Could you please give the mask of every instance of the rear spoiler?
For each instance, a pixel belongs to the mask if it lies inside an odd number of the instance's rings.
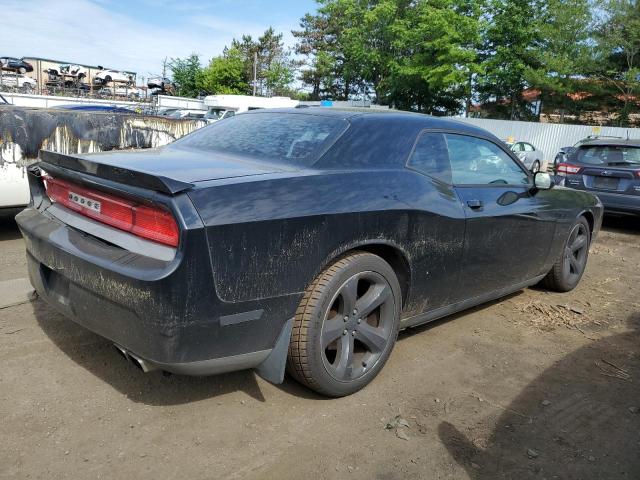
[[[78,156],[63,154],[45,150],[40,150],[40,156],[41,163],[48,164],[79,172],[120,183],[148,189],[172,195],[188,189],[193,188],[193,184],[179,181],[166,177],[105,164],[98,163],[95,160]],[[46,170],[46,165],[41,165],[44,170]]]

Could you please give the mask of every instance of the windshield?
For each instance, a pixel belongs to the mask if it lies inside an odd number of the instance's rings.
[[[205,114],[205,118],[208,119],[214,120],[218,120],[222,119],[227,111],[226,109],[222,108],[212,108],[208,110],[209,111]]]
[[[174,145],[211,151],[216,151],[257,158],[281,160],[296,164],[310,164],[318,158],[348,126],[348,122],[342,119],[316,115],[272,113],[258,113],[254,114],[240,114],[221,122],[216,122],[175,142]]]
[[[578,149],[575,154],[575,161],[586,164],[595,165],[636,164],[640,164],[640,146],[622,146],[608,145],[606,146],[584,146]]]

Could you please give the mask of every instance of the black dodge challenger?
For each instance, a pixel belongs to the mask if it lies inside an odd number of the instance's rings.
[[[298,381],[327,396],[343,396],[361,389],[377,375],[389,357],[399,330],[428,322],[541,282],[549,288],[567,292],[578,284],[585,268],[589,247],[601,224],[603,207],[595,195],[554,186],[548,173],[531,174],[500,140],[483,130],[454,121],[416,114],[364,112],[314,108],[251,112],[212,124],[158,150],[65,155],[42,151],[40,162],[29,169],[32,204],[16,218],[26,242],[30,281],[43,299],[81,325],[111,340],[125,356],[146,371],[157,369],[181,374],[202,375],[252,368],[269,381],[282,382],[286,370]]]

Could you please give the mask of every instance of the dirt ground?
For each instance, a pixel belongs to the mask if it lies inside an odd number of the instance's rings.
[[[442,321],[402,333],[388,364],[370,386],[351,397],[335,400],[321,398],[288,379],[280,386],[271,385],[248,371],[203,379],[142,373],[119,357],[107,341],[58,316],[40,300],[0,309],[0,479],[40,478],[225,479],[243,478],[466,479],[640,479],[640,220],[606,219],[604,229],[592,248],[587,273],[577,291],[561,295],[533,288]],[[26,276],[22,241],[12,220],[0,217],[0,281]]]

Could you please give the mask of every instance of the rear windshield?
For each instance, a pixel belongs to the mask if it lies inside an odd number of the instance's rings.
[[[622,146],[583,146],[575,152],[574,160],[580,163],[595,165],[609,165],[640,164],[640,147]]]
[[[257,158],[280,160],[290,163],[308,165],[317,159],[336,139],[349,126],[347,121],[337,118],[302,114],[266,113],[242,114],[220,121],[199,130],[174,143],[177,146],[228,153]]]

